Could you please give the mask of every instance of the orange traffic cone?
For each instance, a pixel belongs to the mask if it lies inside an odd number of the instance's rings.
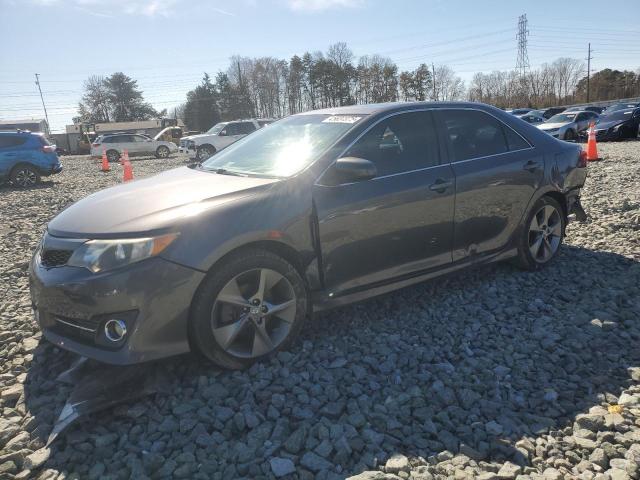
[[[101,163],[101,171],[104,172],[109,172],[110,170],[110,165],[107,158],[106,153],[106,152],[103,148]]]
[[[126,160],[123,165],[124,166],[123,177],[123,182],[126,182],[134,179],[133,174],[132,166],[130,162]]]
[[[129,162],[128,150],[125,149],[123,152],[123,156],[121,158],[121,164],[125,165],[124,164]]]
[[[595,129],[595,125],[592,121],[588,131],[587,154],[587,161],[598,161],[602,159],[598,156]]]

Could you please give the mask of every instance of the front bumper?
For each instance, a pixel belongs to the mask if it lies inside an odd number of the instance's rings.
[[[596,136],[596,141],[600,142],[601,141],[613,141],[620,140],[624,137],[621,132],[621,129],[615,130],[612,128],[607,129],[595,130]]]
[[[137,363],[188,352],[188,317],[191,301],[198,286],[204,277],[204,273],[155,257],[109,272],[94,274],[83,268],[65,266],[46,268],[40,263],[40,256],[37,252],[30,263],[30,286],[32,303],[36,313],[35,317],[47,339],[62,348],[105,363],[122,365]],[[127,334],[120,342],[114,343],[106,339],[104,324],[111,318],[121,319],[127,323]]]
[[[63,169],[62,163],[58,163],[47,167],[39,167],[40,173],[43,176],[47,176],[60,173]]]

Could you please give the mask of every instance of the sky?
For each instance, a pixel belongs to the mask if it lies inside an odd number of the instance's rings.
[[[546,0],[529,1],[507,0],[232,0],[0,0],[0,120],[45,118],[33,74],[39,73],[52,131],[62,131],[76,113],[84,80],[91,75],[108,75],[119,70],[136,79],[146,98],[156,109],[171,108],[185,101],[186,92],[198,84],[204,72],[212,74],[227,69],[229,56],[272,56],[286,59],[306,51],[325,51],[331,43],[345,41],[356,56],[378,53],[393,59],[401,70],[413,69],[423,62],[449,65],[468,83],[474,72],[513,69],[517,58],[516,32],[519,15],[526,14],[529,28],[528,55],[532,69],[560,57],[586,58],[588,41],[593,47],[592,71],[608,68],[639,70],[640,66],[640,0],[562,2]]]

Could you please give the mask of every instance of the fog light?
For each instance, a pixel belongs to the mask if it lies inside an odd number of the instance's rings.
[[[125,322],[121,320],[111,319],[106,322],[104,328],[106,338],[112,342],[119,342],[126,336],[127,330]]]

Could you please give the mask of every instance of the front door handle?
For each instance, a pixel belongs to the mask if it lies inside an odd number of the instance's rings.
[[[539,169],[541,165],[540,162],[531,160],[527,162],[526,163],[523,168],[528,171],[533,172],[538,169]]]
[[[443,193],[445,190],[453,185],[454,184],[450,181],[445,180],[440,178],[435,181],[435,183],[434,183],[429,186],[429,190],[434,191],[439,193]]]

